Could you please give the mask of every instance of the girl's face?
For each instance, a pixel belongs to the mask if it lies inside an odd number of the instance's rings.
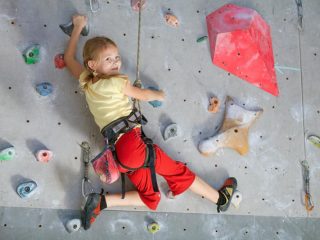
[[[95,65],[95,69],[97,73],[109,75],[114,75],[119,74],[120,69],[121,65],[121,59],[118,50],[118,48],[112,45],[108,45],[106,49],[105,47],[100,53],[100,59]]]

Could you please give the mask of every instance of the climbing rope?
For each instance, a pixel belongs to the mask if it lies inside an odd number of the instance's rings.
[[[138,28],[138,32],[137,49],[137,53],[136,70],[136,79],[133,85],[136,87],[142,88],[142,83],[140,79],[140,69],[139,71],[140,63],[140,44],[141,26],[141,14],[141,0],[139,0],[139,11]],[[133,99],[133,103],[135,108],[137,108],[140,115],[141,117],[141,113],[140,102],[138,99]]]

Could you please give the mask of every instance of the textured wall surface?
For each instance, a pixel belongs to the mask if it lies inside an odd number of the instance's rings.
[[[277,79],[280,93],[279,97],[275,97],[220,69],[211,63],[208,40],[197,44],[197,38],[207,34],[205,16],[230,1],[210,1],[206,0],[190,1],[148,1],[142,16],[141,78],[145,86],[157,86],[166,92],[167,97],[162,107],[156,109],[147,103],[142,103],[142,108],[149,121],[145,132],[173,158],[184,162],[201,177],[218,189],[229,175],[238,178],[238,187],[244,197],[239,209],[232,208],[225,214],[234,215],[272,216],[282,218],[307,217],[303,202],[303,184],[300,160],[308,159],[310,166],[310,185],[315,207],[310,216],[318,219],[320,215],[319,206],[320,191],[316,186],[320,178],[319,150],[308,142],[305,137],[311,134],[320,134],[319,76],[317,71],[320,65],[320,54],[319,37],[320,31],[318,11],[320,4],[317,0],[303,2],[304,14],[304,30],[300,34],[297,28],[297,7],[294,0],[272,1],[258,1],[246,0],[230,2],[255,9],[271,27],[275,65],[301,69],[299,71],[282,68],[282,73],[277,72]],[[0,0],[1,65],[0,106],[2,114],[0,121],[0,150],[12,144],[18,153],[13,160],[0,162],[0,206],[48,209],[79,209],[83,200],[81,194],[81,181],[83,174],[79,144],[83,141],[89,141],[93,149],[92,156],[98,153],[102,146],[102,139],[86,105],[84,95],[79,92],[77,81],[65,70],[55,69],[53,58],[64,51],[68,38],[59,28],[59,24],[67,23],[75,12],[89,15],[90,33],[88,37],[81,37],[77,54],[81,62],[82,46],[88,38],[98,35],[105,35],[111,38],[118,44],[123,60],[123,70],[134,82],[136,55],[138,14],[131,9],[129,0],[100,0],[100,11],[92,13],[86,1],[50,1],[26,0],[6,1]],[[214,135],[223,118],[224,108],[215,114],[207,112],[209,97],[214,95],[222,100],[227,96],[231,96],[240,104],[248,108],[263,108],[263,115],[254,123],[249,132],[250,152],[243,156],[230,149],[220,149],[214,156],[204,157],[196,149],[200,141]],[[200,197],[188,192],[172,200],[164,198],[167,186],[163,179],[158,177],[162,198],[158,212],[181,213],[216,213],[216,206]],[[31,199],[21,200],[15,192],[17,184],[26,178],[37,182],[39,190]],[[41,61],[33,66],[25,64],[22,55],[23,50],[35,42],[41,45]],[[37,162],[33,152],[44,146],[54,151],[54,159],[47,164]],[[179,124],[179,136],[166,142],[162,138],[163,130],[168,123]],[[35,90],[35,85],[46,81],[53,85],[54,93],[47,97],[40,96]],[[90,178],[97,187],[102,187],[109,192],[120,192],[120,180],[112,185],[101,185],[91,169]],[[179,28],[174,29],[165,24],[163,16],[169,10],[177,16],[181,23]],[[148,211],[148,208],[116,208],[116,210]],[[133,188],[128,182],[127,190]]]

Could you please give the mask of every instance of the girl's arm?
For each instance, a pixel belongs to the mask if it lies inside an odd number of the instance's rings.
[[[143,89],[136,87],[132,86],[129,81],[128,81],[123,90],[124,94],[128,96],[139,100],[146,101],[152,101],[156,100],[163,101],[165,96],[164,92],[162,90],[160,91],[156,91],[148,89]]]
[[[87,21],[87,16],[76,15],[74,16],[73,17],[73,21],[74,27],[66,49],[64,55],[64,60],[66,64],[66,66],[73,76],[75,76],[78,80],[80,76],[80,75],[84,69],[84,68],[80,63],[80,62],[76,60],[76,50],[80,35],[80,34],[82,30],[84,26],[85,28]]]

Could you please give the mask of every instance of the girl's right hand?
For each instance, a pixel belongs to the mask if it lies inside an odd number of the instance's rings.
[[[75,28],[79,28],[82,29],[86,26],[87,22],[87,16],[77,14],[73,16],[72,19],[73,24]]]

